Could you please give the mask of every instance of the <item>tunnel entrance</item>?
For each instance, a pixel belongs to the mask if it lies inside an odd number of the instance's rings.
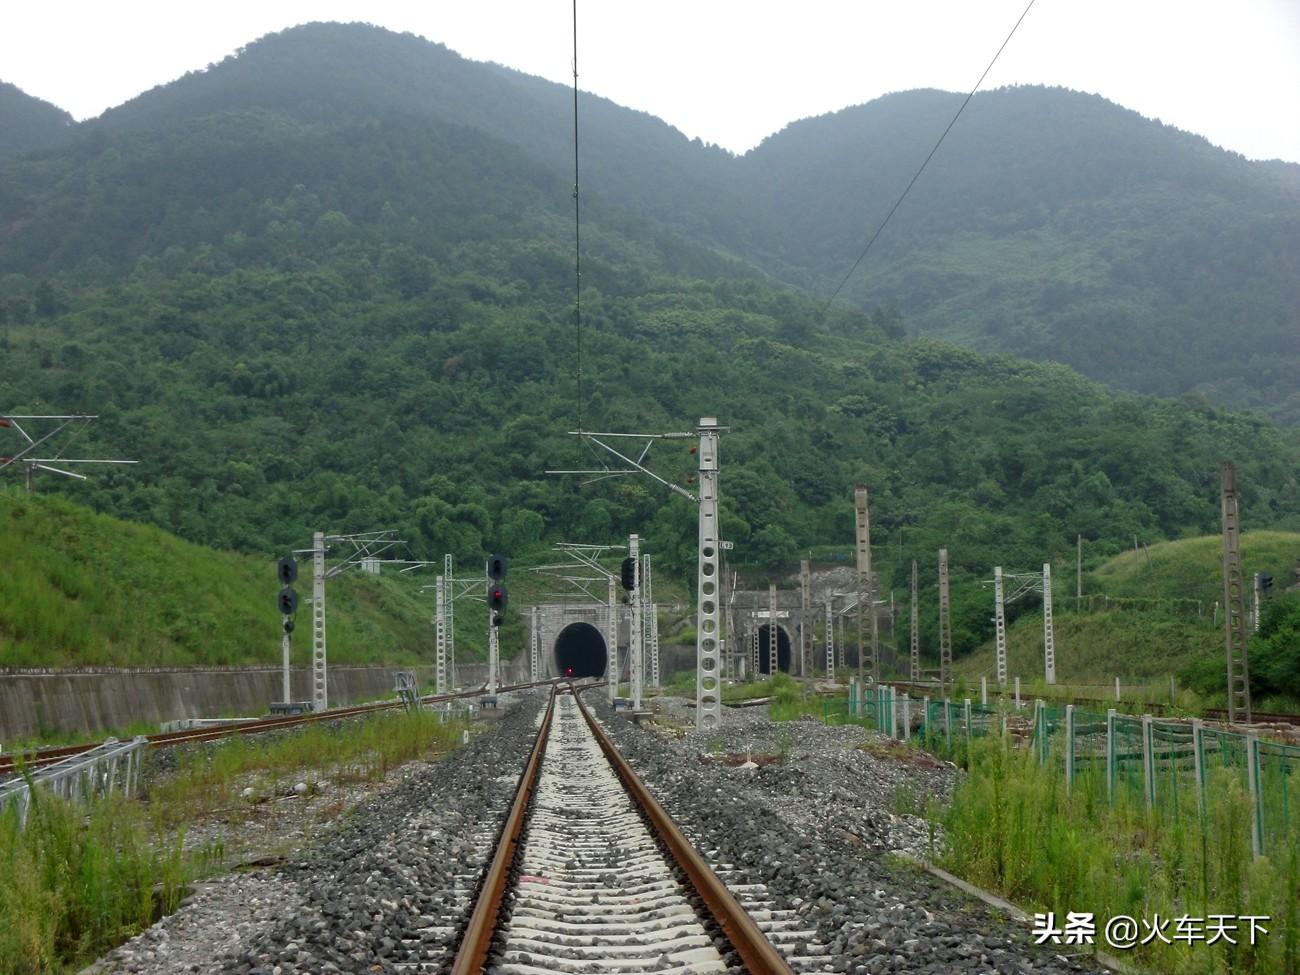
[[[759,672],[763,674],[770,674],[770,644],[773,628],[771,624],[762,624],[759,629]],[[775,629],[776,634],[777,666],[780,671],[788,673],[790,669],[791,647],[789,638],[784,629],[777,625]]]
[[[606,674],[607,645],[604,635],[593,625],[583,622],[574,622],[563,628],[557,637],[554,650],[557,675],[563,678],[601,677]]]

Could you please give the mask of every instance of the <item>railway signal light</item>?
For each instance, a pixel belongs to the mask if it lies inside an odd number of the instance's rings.
[[[493,621],[495,625],[500,625],[500,614],[504,612],[508,601],[508,592],[504,584],[496,583],[488,588],[488,606],[496,615]]]
[[[1271,573],[1263,572],[1257,574],[1258,583],[1258,587],[1261,593],[1267,592],[1273,585],[1274,580]]]
[[[505,577],[507,568],[507,561],[504,556],[497,554],[492,554],[487,561],[487,574],[490,579],[494,581],[500,581]]]
[[[298,575],[297,561],[291,556],[280,560],[277,566],[277,572],[279,580],[283,586],[289,586],[297,579]]]
[[[635,589],[636,581],[636,558],[629,556],[622,561],[620,569],[620,579],[621,585],[624,590],[631,591]]]
[[[294,620],[290,619],[286,619],[283,624],[283,629],[286,634],[291,634],[295,628]]]
[[[298,605],[298,596],[295,590],[290,587],[286,586],[278,592],[277,602],[278,608],[282,614],[287,616],[295,613]]]

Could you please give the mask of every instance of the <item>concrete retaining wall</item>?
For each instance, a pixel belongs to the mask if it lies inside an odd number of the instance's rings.
[[[111,728],[123,729],[142,722],[152,724],[184,718],[265,715],[269,702],[282,698],[282,673],[279,667],[146,670],[82,670],[27,672],[0,672],[0,745],[12,739],[62,733],[91,737]],[[339,706],[392,696],[395,672],[411,667],[333,666],[328,669],[329,704]],[[484,664],[458,665],[456,676],[461,686],[477,686],[487,678]],[[309,699],[309,668],[294,668],[292,678],[294,699]],[[503,665],[503,681],[514,682],[526,678],[526,662],[520,658]],[[432,667],[414,667],[422,694],[433,692]]]

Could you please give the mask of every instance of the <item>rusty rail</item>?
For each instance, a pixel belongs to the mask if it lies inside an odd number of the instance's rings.
[[[214,740],[228,736],[257,734],[310,723],[351,717],[401,707],[401,701],[385,701],[300,715],[258,719],[239,724],[161,733],[146,736],[151,748]],[[0,755],[0,775],[12,773],[20,760],[27,769],[36,769],[99,746],[102,742],[95,742],[45,749],[20,755]],[[480,688],[448,694],[426,696],[420,699],[425,703],[435,703],[476,697],[482,694],[484,689]],[[505,692],[552,685],[554,681],[546,680],[499,687],[499,692]]]
[[[725,936],[740,956],[749,975],[793,975],[790,966],[759,929],[754,921],[702,858],[613,745],[582,702],[580,692],[588,687],[573,688],[576,702],[602,750],[634,802],[644,814],[651,829],[683,874]],[[526,811],[540,773],[541,761],[554,710],[555,689],[517,791],[451,971],[451,975],[477,975],[485,970],[494,934],[500,921],[500,909],[508,886]]]
[[[605,734],[583,703],[579,694],[574,696],[601,748],[635,802],[644,813],[653,831],[685,874],[688,881],[743,961],[745,970],[752,975],[792,975],[792,970],[784,958],[763,934],[748,913],[713,871],[642,782]]]
[[[495,854],[486,874],[451,971],[452,975],[469,975],[484,971],[494,932],[499,922],[500,909],[510,880],[510,869],[514,859],[527,808],[538,780],[542,759],[554,712],[556,688],[553,688],[541,726],[518,785],[513,803],[497,842]]]

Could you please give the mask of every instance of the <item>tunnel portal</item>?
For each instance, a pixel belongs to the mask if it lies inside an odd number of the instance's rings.
[[[784,629],[779,626],[775,627],[777,643],[777,668],[783,672],[790,672],[791,666],[791,649],[790,640]],[[759,672],[763,674],[770,674],[770,645],[772,630],[772,624],[762,624],[759,629]]]
[[[556,639],[554,650],[557,675],[563,678],[604,677],[607,667],[607,645],[604,635],[593,625],[583,622],[574,622],[564,627]]]

